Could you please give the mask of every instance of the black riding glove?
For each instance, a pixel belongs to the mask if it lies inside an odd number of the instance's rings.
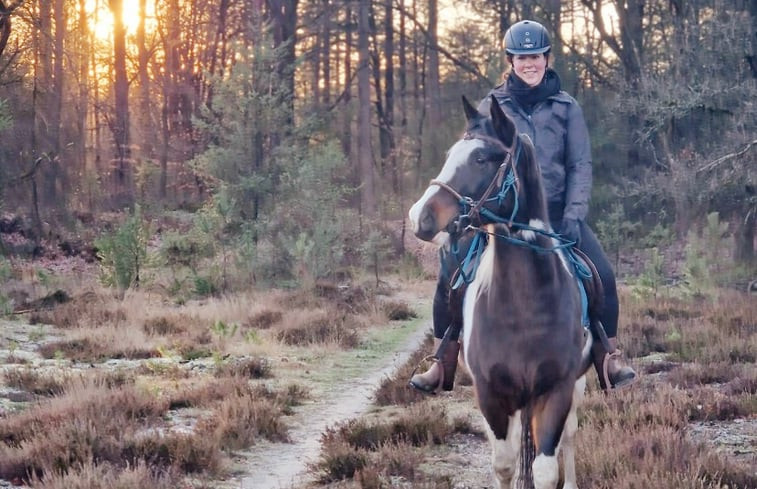
[[[581,234],[580,221],[576,219],[570,218],[563,218],[560,228],[560,234],[565,238],[571,241],[574,241],[577,248],[580,244]]]

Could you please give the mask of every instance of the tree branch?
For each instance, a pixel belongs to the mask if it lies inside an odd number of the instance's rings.
[[[754,140],[748,143],[747,143],[745,147],[738,151],[734,153],[730,153],[718,158],[715,160],[703,166],[696,170],[697,174],[714,169],[715,168],[724,162],[738,157],[748,152],[753,146],[757,145],[757,140]]]
[[[481,81],[491,84],[491,82],[478,68],[459,59],[447,50],[437,43],[435,47],[430,44],[428,44],[431,49],[435,49],[456,66],[471,74]],[[425,28],[417,18],[403,7],[400,3],[396,3],[397,8],[400,13],[410,19],[426,39],[430,41],[430,36]]]
[[[42,161],[46,159],[50,159],[48,155],[44,155],[37,158],[34,162],[31,168],[21,174],[8,179],[4,185],[6,186],[10,186],[27,179],[31,178],[36,172],[38,168]]]

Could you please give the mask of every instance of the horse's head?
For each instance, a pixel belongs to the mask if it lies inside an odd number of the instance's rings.
[[[492,98],[490,115],[480,114],[463,96],[463,105],[467,120],[467,127],[463,137],[448,150],[447,158],[439,175],[433,180],[423,195],[410,209],[409,217],[417,237],[430,242],[440,231],[449,231],[458,226],[459,216],[473,210],[477,215],[479,210],[486,209],[499,216],[506,216],[512,220],[521,204],[518,192],[521,161],[529,160],[529,166],[533,166],[533,148],[527,140],[519,137],[515,123],[504,113],[496,99]]]

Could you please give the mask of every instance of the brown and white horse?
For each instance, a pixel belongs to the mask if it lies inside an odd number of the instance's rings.
[[[475,275],[465,291],[463,306],[463,345],[465,362],[473,378],[478,405],[488,425],[495,475],[500,488],[514,487],[518,481],[538,489],[556,488],[559,475],[557,457],[558,447],[563,450],[566,489],[576,489],[572,441],[577,427],[576,406],[584,391],[591,339],[582,326],[581,298],[573,270],[550,227],[540,171],[534,156],[534,148],[528,137],[519,135],[514,123],[492,99],[490,116],[480,114],[463,98],[468,123],[465,135],[451,147],[442,171],[408,213],[415,233],[421,240],[432,241],[440,232],[449,231],[453,235],[466,226],[484,234],[488,240]]]

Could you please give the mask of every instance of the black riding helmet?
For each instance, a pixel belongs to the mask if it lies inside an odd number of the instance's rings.
[[[544,26],[537,22],[528,20],[524,20],[513,25],[506,31],[503,42],[506,53],[510,55],[521,55],[549,53],[551,46],[549,35]]]

